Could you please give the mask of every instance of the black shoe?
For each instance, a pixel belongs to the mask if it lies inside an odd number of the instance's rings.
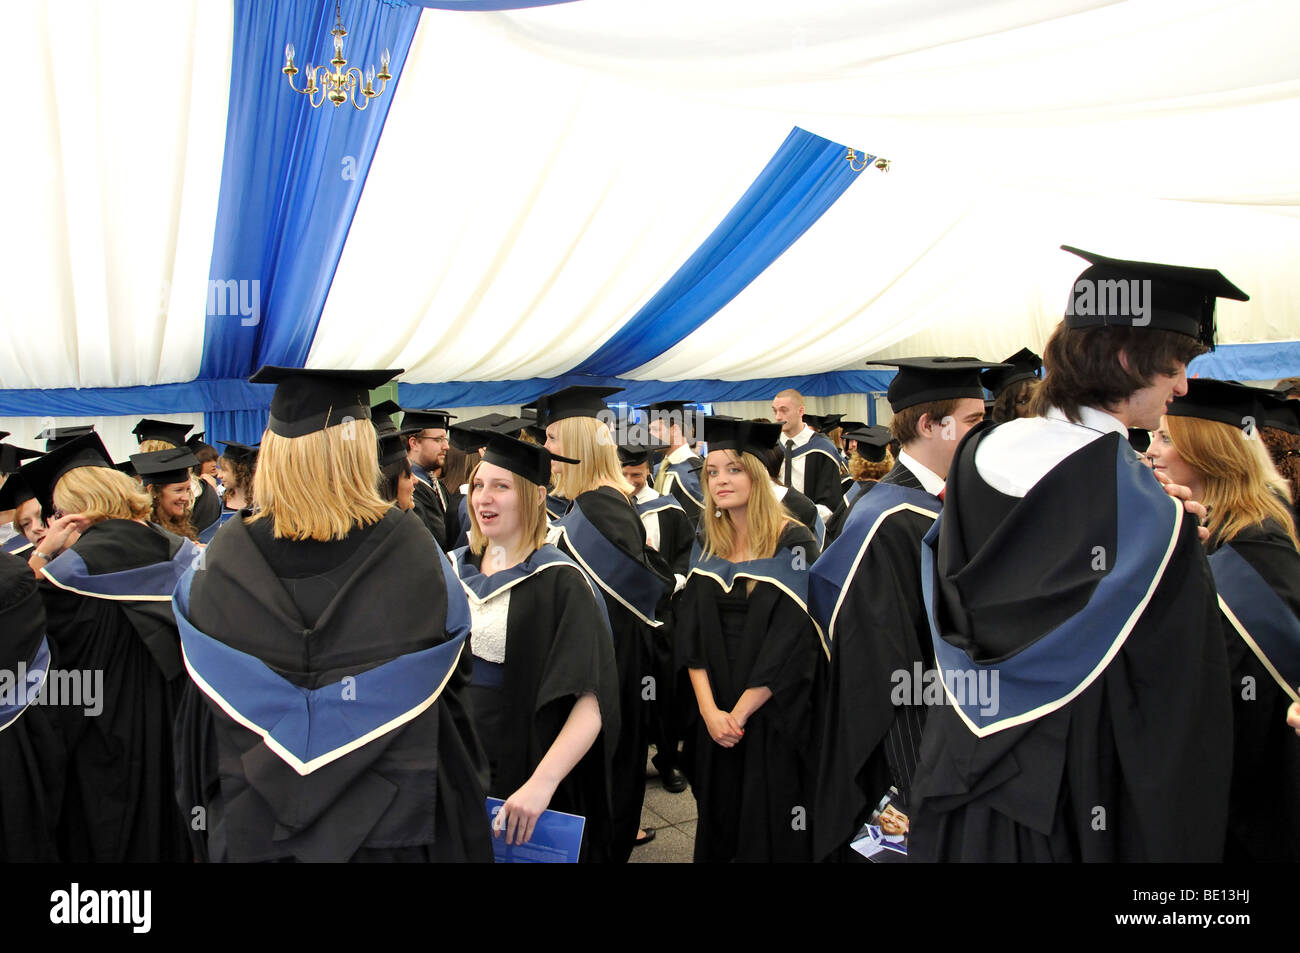
[[[661,782],[665,791],[675,794],[684,792],[687,788],[688,784],[686,777],[678,768],[674,767],[668,769],[667,772],[661,772]]]
[[[647,844],[655,839],[656,835],[656,830],[652,828],[643,828],[646,835],[645,837],[636,839],[634,841],[634,848]]]

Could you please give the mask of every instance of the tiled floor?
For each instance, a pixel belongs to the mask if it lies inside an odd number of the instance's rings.
[[[654,841],[642,847],[634,848],[630,859],[631,863],[690,863],[692,859],[697,813],[696,801],[690,788],[678,794],[671,794],[663,789],[657,773],[652,765],[648,765],[645,798],[642,813],[642,827],[656,828],[657,833]]]

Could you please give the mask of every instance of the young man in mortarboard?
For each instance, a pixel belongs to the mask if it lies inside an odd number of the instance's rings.
[[[772,410],[775,420],[782,424],[781,446],[787,456],[782,480],[783,484],[799,491],[811,499],[820,508],[823,521],[828,520],[842,499],[841,472],[842,460],[838,449],[830,439],[807,424],[804,419],[804,397],[797,391],[790,389],[779,392],[773,400]]]
[[[667,445],[648,485],[661,495],[671,495],[678,501],[693,526],[698,525],[703,496],[700,480],[704,462],[689,444],[694,436],[694,422],[699,413],[689,409],[684,401],[661,401],[639,408],[648,415],[648,430],[651,437]]]
[[[652,446],[624,445],[618,451],[624,475],[635,490],[632,501],[645,528],[647,546],[659,552],[674,573],[676,581],[675,594],[684,586],[695,538],[695,525],[675,496],[658,493],[650,483]],[[685,673],[676,669],[671,613],[660,619],[664,624],[654,632],[652,642],[657,684],[662,687],[656,696],[651,718],[651,741],[657,752],[652,760],[664,788],[671,793],[681,793],[687,788],[687,780],[680,768],[679,743],[684,740],[691,710],[689,688]]]
[[[417,482],[414,495],[415,512],[445,552],[454,540],[448,539],[447,495],[438,478],[449,446],[448,429],[454,416],[442,410],[407,410],[404,415],[400,432],[406,437],[410,465]]]
[[[1128,428],[1155,429],[1171,400],[1187,391],[1186,362],[1213,345],[1216,297],[1247,298],[1216,270],[1112,259],[1066,247],[1090,262],[1071,287],[1066,314],[1044,348],[1045,379],[1034,395],[1033,416],[975,430],[959,448],[948,479],[943,520],[925,542],[923,571],[945,704],[930,711],[916,782],[909,849],[915,859],[993,861],[1217,861],[1222,857],[1231,767],[1232,726],[1227,663],[1215,589],[1198,530],[1199,507],[1185,487],[1165,487],[1128,444]]]
[[[928,357],[874,362],[899,368],[887,392],[894,415],[890,429],[902,446],[895,467],[852,506],[839,537],[811,569],[810,607],[831,644],[831,663],[814,830],[816,857],[852,858],[845,848],[885,794],[906,814],[926,716],[920,698],[899,694],[899,685],[919,682],[934,663],[920,577],[922,540],[938,516],[951,460],[961,438],[984,418],[981,371],[995,365],[969,358]]]

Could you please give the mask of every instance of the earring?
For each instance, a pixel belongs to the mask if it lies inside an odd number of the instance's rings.
[[[714,512],[715,518],[721,518],[723,514],[721,508],[716,508]]]

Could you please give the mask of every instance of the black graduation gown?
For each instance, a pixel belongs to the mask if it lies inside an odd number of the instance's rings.
[[[674,497],[683,508],[690,523],[694,526],[698,526],[702,505],[701,479],[704,463],[703,459],[696,453],[692,453],[684,463],[669,468],[667,472],[667,492]]]
[[[37,682],[20,675],[42,661],[41,646],[46,645],[45,665],[56,666],[49,652],[44,611],[37,584],[26,562],[15,556],[0,553],[0,669],[15,681],[5,686],[11,697],[0,697],[0,862],[58,862],[57,824],[66,767],[66,752],[60,721],[54,708],[34,702],[27,688],[36,689]]]
[[[958,448],[946,487],[946,506],[934,549],[936,652],[945,675],[978,665],[1001,675],[993,723],[964,706],[945,704],[930,710],[916,781],[908,859],[926,861],[1216,861],[1222,858],[1231,766],[1232,728],[1226,652],[1214,586],[1194,520],[1169,498],[1120,434],[1107,434],[1069,455],[1021,498],[1005,496],[985,483],[974,466],[975,451],[991,427],[985,424],[972,431]]]
[[[466,696],[477,732],[486,752],[490,770],[489,795],[505,800],[528,780],[560,734],[577,698],[588,691],[596,696],[602,719],[601,734],[553,794],[548,809],[585,817],[582,858],[586,862],[607,862],[611,853],[611,767],[619,729],[619,701],[612,638],[598,594],[579,568],[552,546],[545,546],[517,568],[485,578],[479,572],[482,557],[462,548],[454,556],[470,601],[495,595],[508,586],[507,638],[504,664],[494,665],[476,657],[473,680]]]
[[[469,624],[468,604],[450,566],[414,515],[393,508],[378,522],[331,543],[271,540],[269,520],[251,526],[232,519],[206,550],[202,568],[180,582],[176,603],[184,639],[215,648],[221,660],[251,658],[259,679],[291,697],[280,723],[305,720],[307,739],[337,725],[316,721],[325,704],[363,698],[380,711],[374,721],[385,729],[366,736],[359,718],[344,714],[352,733],[310,761],[285,737],[273,733],[279,752],[264,737],[281,726],[262,723],[256,732],[230,716],[197,680],[197,676],[256,725],[258,698],[237,697],[238,681],[217,686],[212,668],[198,669],[187,640],[187,662],[194,680],[177,726],[179,768],[177,798],[187,810],[202,806],[207,819],[205,851],[216,861],[491,861],[491,837],[485,804],[486,762],[463,699],[472,664],[463,643]],[[450,661],[431,676],[406,675],[408,665],[441,650]],[[394,666],[404,672],[391,692],[367,682]],[[317,690],[321,696],[308,715],[294,711],[303,693]]]
[[[62,706],[59,710],[68,749],[67,781],[60,825],[61,859],[71,862],[161,862],[190,860],[185,821],[173,798],[173,756],[171,728],[183,674],[169,595],[176,576],[189,567],[194,545],[155,526],[114,519],[92,524],[71,548],[44,567],[41,588],[52,649],[60,669],[102,673],[102,712],[87,715],[84,707]],[[100,585],[118,573],[148,567],[161,567],[153,587]],[[117,589],[149,599],[121,599],[89,594],[92,588]],[[69,567],[84,566],[85,578],[78,578]],[[81,590],[60,588],[52,577]]]
[[[782,503],[795,519],[808,528],[817,537],[817,525],[821,517],[814,502],[805,495],[792,488],[787,488]]]
[[[661,775],[678,766],[678,744],[685,740],[695,702],[686,675],[676,664],[675,631],[673,616],[674,596],[658,618],[663,624],[651,633],[656,692],[651,708],[651,740],[657,750],[653,763]],[[683,508],[668,506],[654,512],[648,517],[658,521],[659,539],[658,552],[674,575],[686,576],[690,568],[691,553],[695,545],[695,526]]]
[[[646,691],[654,676],[651,624],[601,586],[613,634],[615,659],[619,681],[620,731],[613,762],[613,801],[612,860],[626,862],[636,839],[644,796],[651,694]],[[646,548],[644,527],[631,502],[620,492],[608,486],[580,494],[572,503],[605,540],[642,567],[645,574],[658,577],[662,602],[673,589],[668,569],[656,552]],[[576,560],[591,570],[599,582],[606,567],[593,564],[590,552]],[[576,555],[568,536],[560,536],[555,545],[570,558]]]
[[[816,504],[824,505],[833,513],[843,499],[840,464],[825,453],[813,451],[804,454],[804,480],[801,492]]]
[[[194,500],[190,516],[191,523],[197,533],[202,531],[217,521],[223,510],[223,504],[222,499],[215,489],[204,480],[199,479],[200,493]]]
[[[940,508],[938,500],[923,491],[921,483],[909,469],[899,462],[880,483],[912,491],[920,505],[875,518],[865,509],[855,515],[865,523],[854,533],[845,533],[830,546],[814,569],[814,613],[826,629],[831,653],[825,724],[818,775],[817,826],[817,859],[858,860],[846,846],[892,785],[900,792],[895,802],[907,806],[920,751],[926,711],[909,696],[895,705],[893,673],[934,669],[934,656],[922,597],[920,567],[921,544]],[[852,566],[859,550],[863,552],[852,575],[824,589],[819,585],[833,565]],[[831,625],[835,598],[843,600]],[[872,524],[877,530],[865,539]]]
[[[845,493],[840,504],[834,511],[826,524],[826,542],[828,546],[837,539],[842,532],[849,513],[853,505],[879,481],[873,480],[851,481],[845,486]]]
[[[410,464],[415,478],[413,497],[413,511],[429,531],[437,543],[444,551],[449,549],[447,512],[433,485],[434,478],[421,467],[415,464]]]
[[[1226,861],[1293,862],[1300,860],[1300,739],[1284,721],[1300,678],[1300,670],[1278,667],[1300,653],[1300,557],[1281,526],[1271,521],[1242,532],[1209,558],[1225,611],[1224,628],[1229,662],[1234,731],[1232,786],[1225,853]],[[1238,556],[1261,584],[1271,589],[1274,600],[1232,586],[1234,577],[1221,571],[1225,560]],[[1256,652],[1262,652],[1279,676],[1270,671]],[[1289,682],[1290,692],[1279,682],[1278,676]],[[1246,635],[1256,642],[1256,648],[1247,643]]]
[[[773,696],[749,718],[741,741],[729,750],[713,741],[702,718],[698,717],[692,783],[699,810],[694,856],[695,862],[805,862],[813,859],[814,803],[821,696],[827,668],[823,640],[805,608],[771,582],[754,580],[753,592],[747,592],[749,580],[738,576],[729,593],[717,579],[696,569],[689,578],[676,615],[682,666],[706,671],[717,708],[730,712],[747,688],[768,687]],[[774,558],[784,561],[801,550],[805,568],[818,554],[811,533],[800,524],[786,524]],[[738,572],[764,561],[734,564]]]

